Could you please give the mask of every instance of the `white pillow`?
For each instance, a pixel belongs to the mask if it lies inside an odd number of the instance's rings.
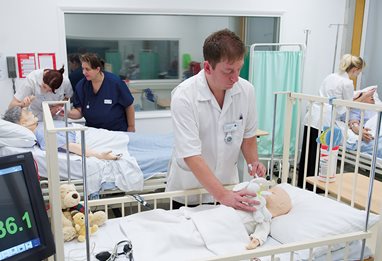
[[[32,131],[20,125],[7,121],[0,119],[0,148],[1,146],[24,147],[32,147],[35,145],[36,141],[36,137]]]
[[[345,204],[316,194],[310,191],[291,186],[290,184],[285,183],[278,185],[287,191],[292,201],[292,209],[288,214],[273,218],[271,224],[271,236],[275,239],[284,244],[312,239],[318,239],[329,236],[360,231],[364,229],[366,218],[366,211],[355,209]],[[369,219],[369,228],[378,222],[379,216],[374,214],[370,214]],[[326,247],[314,248],[314,254],[316,257],[321,255],[326,252]],[[332,251],[344,247],[343,243],[332,247]]]
[[[127,132],[117,131],[111,131],[104,129],[99,128],[88,127],[85,133],[85,142],[87,147],[100,151],[111,151],[116,154],[122,153],[124,156],[128,156],[129,154],[127,145],[129,141],[129,137]],[[76,130],[76,142],[81,144],[81,132]],[[85,127],[80,124],[72,123],[73,127]]]

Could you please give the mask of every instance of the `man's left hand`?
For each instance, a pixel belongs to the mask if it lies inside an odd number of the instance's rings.
[[[266,169],[264,165],[259,161],[256,161],[249,164],[248,165],[248,171],[250,176],[256,176],[261,177],[265,176],[266,172]]]

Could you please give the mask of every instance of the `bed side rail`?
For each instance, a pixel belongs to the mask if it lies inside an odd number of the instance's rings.
[[[277,255],[289,253],[290,257],[290,260],[296,260],[294,254],[296,251],[303,250],[309,250],[309,260],[314,260],[313,249],[319,247],[326,247],[327,260],[331,260],[332,254],[332,247],[337,244],[345,244],[344,255],[342,260],[348,260],[348,254],[350,251],[349,243],[355,240],[361,240],[366,239],[371,237],[371,232],[356,232],[342,235],[332,236],[326,237],[321,239],[315,240],[303,241],[306,243],[302,244],[300,242],[284,244],[273,247],[265,247],[259,248],[252,250],[247,250],[246,254],[240,253],[234,253],[222,256],[202,259],[206,261],[211,261],[216,260],[223,261],[244,260],[255,258],[254,261],[258,257],[271,257],[271,260],[278,260]]]
[[[121,215],[124,216],[135,213],[138,213],[146,210],[162,208],[164,204],[166,209],[173,209],[172,201],[176,198],[183,198],[187,207],[188,203],[188,197],[197,195],[199,198],[199,204],[203,203],[202,202],[202,196],[209,193],[206,190],[201,188],[202,189],[194,189],[178,191],[161,192],[157,193],[139,194],[131,194],[120,197],[105,198],[97,200],[89,200],[87,205],[91,208],[97,207],[97,210],[101,209],[105,211],[108,217],[110,209],[121,209]],[[136,208],[132,211],[126,212],[126,210],[133,206]],[[228,189],[232,189],[234,185],[224,186]],[[217,204],[216,200],[213,204]]]
[[[380,193],[382,190],[382,183],[368,178],[370,176],[374,177],[375,173],[378,168],[377,161],[370,156],[369,160],[361,153],[362,131],[365,124],[365,111],[373,111],[379,114],[382,112],[382,106],[379,105],[348,101],[298,93],[286,93],[285,125],[283,155],[282,181],[285,182],[290,179],[293,185],[297,185],[297,177],[302,174],[303,180],[303,188],[305,189],[307,185],[313,185],[313,191],[324,190],[323,195],[334,197],[339,201],[343,201],[353,206],[363,209],[368,209],[368,193],[373,191],[379,195],[373,195],[370,203],[372,212],[380,213],[382,206],[382,197]],[[339,109],[343,110],[343,108],[347,109],[341,127],[344,138],[341,145],[341,152],[337,162],[333,163],[336,167],[336,181],[332,183],[328,176],[325,180],[318,180],[319,176],[320,146],[317,145],[315,161],[309,163],[309,145],[307,141],[305,152],[305,156],[304,169],[303,173],[297,168],[300,156],[297,152],[297,148],[301,148],[302,138],[302,131],[304,124],[307,128],[306,138],[308,141],[311,137],[311,128],[322,130],[324,126],[329,125],[333,134],[334,126],[341,122],[335,120],[334,116]],[[358,137],[358,141],[357,150],[353,151],[348,150],[346,141],[348,137],[349,126],[345,123],[349,121],[349,114],[351,109],[359,109],[361,117],[360,122],[361,133]],[[290,167],[289,165],[290,160],[289,149],[293,134],[297,144],[296,145],[296,153]],[[319,113],[318,126],[313,126],[312,112],[315,108]],[[307,173],[307,165],[315,165],[314,173]],[[297,122],[292,120],[293,110],[298,110],[298,115]],[[335,160],[335,157],[330,153],[328,165],[330,166]],[[292,124],[296,124],[296,133],[291,133]],[[325,119],[325,112],[333,117],[330,119]],[[333,135],[330,135],[330,145],[333,141]],[[300,120],[301,117],[305,117],[305,121]],[[379,136],[376,132],[373,136]],[[350,160],[353,164],[347,164]],[[364,168],[365,164],[370,167]],[[318,131],[320,136],[322,131]]]
[[[88,128],[84,127],[77,127],[55,128],[52,116],[50,109],[50,105],[66,105],[65,116],[66,122],[67,124],[67,112],[70,107],[69,101],[57,101],[55,102],[42,102],[44,125],[44,136],[46,144],[46,155],[48,178],[49,195],[51,224],[52,231],[54,231],[54,237],[56,248],[56,254],[55,256],[56,260],[64,260],[64,252],[63,245],[58,243],[59,242],[63,241],[61,209],[61,202],[59,189],[60,181],[59,176],[56,131],[81,131],[82,142],[84,142],[84,131]],[[83,156],[82,158],[83,166],[85,166],[85,152],[83,146]],[[88,227],[88,215],[86,212],[85,219]],[[87,197],[85,194],[85,208],[87,208]],[[85,180],[84,184],[86,184],[86,175],[83,175]],[[49,257],[49,260],[54,260],[54,257]],[[86,186],[84,190],[86,191]],[[88,235],[88,230],[86,232]]]

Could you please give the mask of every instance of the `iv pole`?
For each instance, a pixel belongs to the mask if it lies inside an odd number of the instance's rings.
[[[333,26],[336,26],[337,30],[336,28],[336,38],[334,54],[334,58],[332,70],[333,74],[335,71],[335,67],[337,52],[337,46],[338,42],[339,30],[340,26],[346,26],[346,24],[329,24],[329,28]]]
[[[305,45],[307,49],[308,43],[308,39],[309,35],[311,32],[311,30],[307,28],[307,29],[304,30],[305,36]]]

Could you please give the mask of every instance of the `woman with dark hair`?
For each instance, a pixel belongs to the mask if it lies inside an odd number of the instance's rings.
[[[102,60],[95,54],[88,53],[81,56],[82,69],[85,78],[79,81],[75,88],[76,99],[73,103],[74,108],[68,113],[68,117],[74,119],[79,119],[84,117],[86,121],[86,126],[117,131],[124,131],[135,132],[135,114],[133,104],[134,99],[125,83],[117,76],[103,70],[104,65]]]
[[[58,70],[48,69],[41,69],[33,71],[28,74],[22,86],[18,89],[8,107],[11,108],[15,106],[26,107],[30,107],[30,110],[37,116],[39,121],[43,121],[42,104],[43,101],[58,101],[70,98],[73,93],[72,87],[68,78],[62,74],[65,72],[63,65],[62,68]],[[52,114],[55,118],[57,112],[60,110],[61,106],[52,106],[51,109]]]

